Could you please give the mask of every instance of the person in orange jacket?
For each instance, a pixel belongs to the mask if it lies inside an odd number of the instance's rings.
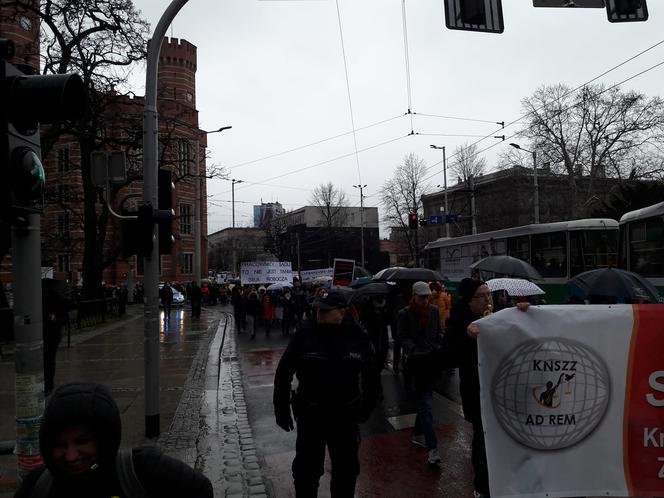
[[[449,316],[452,305],[452,296],[446,292],[444,286],[439,282],[430,282],[429,286],[432,292],[429,303],[438,308],[440,319],[440,329],[442,334],[444,334],[446,321]]]

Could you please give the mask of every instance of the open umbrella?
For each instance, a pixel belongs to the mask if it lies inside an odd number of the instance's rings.
[[[373,281],[424,281],[428,282],[435,281],[441,281],[445,278],[437,271],[426,268],[413,268],[393,267],[382,270],[375,275],[374,275]]]
[[[286,288],[291,288],[293,287],[292,283],[286,282],[277,282],[267,286],[266,290],[271,291],[280,290]]]
[[[349,302],[353,304],[370,299],[373,297],[387,296],[395,286],[382,282],[372,282],[364,286],[355,290],[350,296]]]
[[[496,279],[491,279],[486,282],[487,285],[492,292],[500,290],[505,290],[509,296],[516,297],[527,296],[544,295],[545,293],[539,286],[525,279],[509,278],[494,278]]]
[[[362,287],[372,282],[373,281],[372,277],[368,276],[358,278],[354,279],[348,287],[355,289]]]
[[[536,269],[526,261],[506,255],[495,255],[486,257],[470,265],[470,269],[480,270],[510,277],[523,278],[531,280],[542,280],[542,277]]]
[[[584,272],[571,279],[568,283],[571,295],[587,300],[614,301],[620,303],[626,303],[643,302],[655,304],[660,302],[660,297],[656,289],[649,281],[637,274],[629,271],[612,268],[604,268]]]

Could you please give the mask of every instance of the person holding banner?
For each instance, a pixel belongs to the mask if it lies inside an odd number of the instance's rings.
[[[472,454],[472,463],[475,475],[474,480],[474,498],[490,498],[487,461],[480,404],[480,386],[478,365],[477,337],[480,332],[480,326],[475,321],[491,313],[493,308],[492,293],[484,281],[466,278],[460,282],[459,289],[460,298],[452,308],[444,336],[443,345],[449,358],[454,358],[459,369],[461,395],[464,418],[473,425]],[[526,311],[530,303],[516,303],[519,310]]]

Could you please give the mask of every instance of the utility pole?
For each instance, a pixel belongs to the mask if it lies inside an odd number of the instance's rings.
[[[359,184],[357,185],[353,185],[354,188],[358,188],[360,191],[361,202],[360,211],[360,225],[361,231],[360,229],[361,241],[361,265],[363,269],[365,265],[365,256],[364,233],[364,228],[363,205],[363,189],[367,187],[366,183],[363,185]]]
[[[159,252],[157,230],[157,224],[152,223],[152,250],[149,257],[145,258],[144,283],[145,290],[144,323],[145,433],[147,438],[154,438],[160,435],[160,420],[159,397],[160,388],[159,375],[159,318],[158,295],[159,271]],[[188,0],[173,0],[162,15],[148,44],[145,103],[143,118],[143,202],[156,210],[158,206],[157,178],[158,174],[158,125],[157,102],[157,79],[160,49],[169,25]]]
[[[537,171],[537,155],[535,150],[531,151],[522,147],[518,144],[514,143],[510,143],[509,145],[517,149],[522,150],[531,154],[533,161],[533,186],[534,190],[533,194],[534,214],[534,223],[538,225],[540,221],[539,208],[539,191]]]
[[[447,179],[446,170],[446,150],[445,146],[430,145],[430,148],[435,149],[442,150],[442,159],[444,182],[443,186],[444,188],[444,206],[446,218],[445,226],[446,236],[448,239],[450,236],[450,228],[449,223],[447,218],[449,214],[448,197]]]
[[[475,190],[474,175],[470,175],[469,178],[470,187],[471,195],[471,210],[472,230],[472,234],[477,234],[476,216],[475,195]]]
[[[232,185],[232,227],[235,228],[235,193],[234,195],[235,189],[235,184],[243,183],[243,180],[241,180],[231,179]]]

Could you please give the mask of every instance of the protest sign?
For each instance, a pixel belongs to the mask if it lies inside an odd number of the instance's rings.
[[[353,277],[355,261],[354,260],[335,258],[333,264],[333,278],[332,285],[337,286],[348,286],[353,281]]]
[[[484,425],[491,493],[492,497],[655,496],[664,496],[664,332],[664,307],[660,305],[568,305],[532,307],[524,313],[513,309],[503,310],[480,321],[479,351],[482,415]]]
[[[269,284],[283,282],[292,283],[292,273],[291,262],[278,262],[257,261],[253,262],[241,262],[241,275],[240,277],[242,285],[263,284]]]
[[[333,268],[321,268],[323,269],[308,270],[300,271],[300,275],[303,283],[311,282],[318,278],[323,277],[333,277]]]

